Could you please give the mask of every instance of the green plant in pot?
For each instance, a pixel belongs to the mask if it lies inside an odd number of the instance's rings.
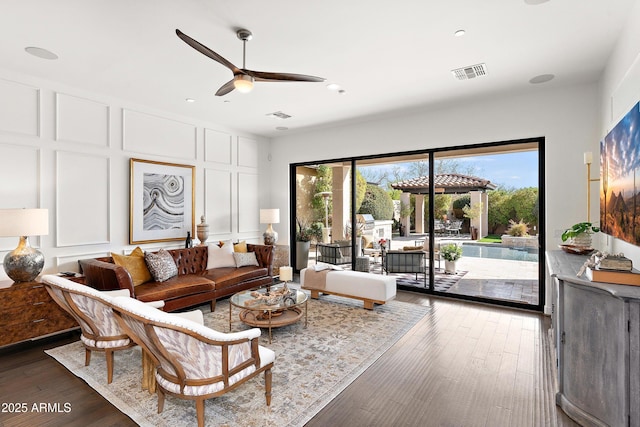
[[[456,270],[456,263],[462,256],[462,247],[454,243],[443,245],[440,249],[440,255],[444,258],[445,262],[445,272],[455,274]]]
[[[595,226],[590,222],[582,222],[573,225],[573,226],[562,233],[561,238],[563,242],[568,241],[572,245],[581,247],[590,248],[592,243],[592,234],[600,231],[599,227]]]

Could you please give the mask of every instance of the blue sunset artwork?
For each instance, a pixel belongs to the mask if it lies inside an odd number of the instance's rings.
[[[601,173],[600,196],[600,222],[601,230],[607,234],[635,245],[640,245],[640,196],[638,192],[640,185],[640,106],[638,102],[620,121],[609,133],[600,144],[600,169]]]
[[[155,174],[145,173],[143,177],[143,230],[160,230],[179,229],[183,227],[185,211],[185,186],[184,177],[175,175]]]

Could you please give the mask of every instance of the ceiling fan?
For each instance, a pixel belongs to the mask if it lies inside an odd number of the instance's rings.
[[[223,96],[235,89],[242,93],[246,93],[252,90],[254,81],[263,82],[278,82],[287,81],[310,82],[324,82],[324,78],[306,75],[289,73],[267,72],[249,70],[245,68],[246,52],[246,42],[252,39],[252,34],[249,30],[243,29],[239,29],[236,33],[238,38],[243,41],[243,68],[239,68],[223,57],[194,39],[176,29],[177,36],[190,46],[198,51],[228,68],[233,72],[234,78],[220,87],[216,93],[216,96]]]

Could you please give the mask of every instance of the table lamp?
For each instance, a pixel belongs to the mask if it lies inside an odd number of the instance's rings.
[[[267,230],[263,233],[264,243],[266,245],[274,245],[277,241],[278,237],[278,233],[273,230],[272,224],[280,222],[279,213],[280,215],[279,209],[260,209],[260,224],[268,224]]]
[[[42,253],[36,249],[31,247],[29,243],[29,236],[48,235],[48,209],[0,209],[0,237],[20,237],[18,247],[4,257],[4,269],[7,275],[15,282],[26,282],[34,280],[42,270],[44,265],[44,257]]]

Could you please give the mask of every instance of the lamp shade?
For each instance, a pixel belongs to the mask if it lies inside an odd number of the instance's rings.
[[[292,267],[288,266],[281,266],[279,270],[279,278],[280,280],[285,282],[292,281],[293,279],[293,274]]]
[[[48,235],[48,228],[49,224],[48,219],[48,209],[0,209],[0,237],[36,236],[44,235]]]
[[[260,209],[260,224],[276,224],[280,222],[279,209]]]

